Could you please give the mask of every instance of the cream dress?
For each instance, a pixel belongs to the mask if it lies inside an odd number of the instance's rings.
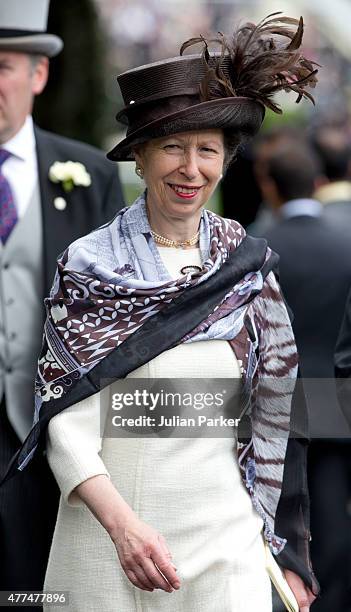
[[[101,439],[99,435],[100,408],[99,393],[61,412],[51,420],[48,432],[48,459],[62,492],[45,582],[44,590],[64,590],[69,592],[70,602],[68,608],[72,612],[272,612],[270,580],[265,569],[263,540],[261,535],[262,521],[254,510],[239,473],[234,438],[157,438]],[[171,594],[158,590],[151,593],[137,589],[129,582],[120,566],[115,548],[107,533],[73,491],[78,484],[97,474],[107,474],[123,497],[143,521],[151,525],[165,537],[181,582],[181,588]],[[225,341],[209,341],[181,345],[165,352],[129,375],[135,377],[169,378],[173,377],[220,378],[240,376],[238,364],[230,345]],[[182,266],[201,262],[198,250],[160,249],[161,255],[174,278]]]

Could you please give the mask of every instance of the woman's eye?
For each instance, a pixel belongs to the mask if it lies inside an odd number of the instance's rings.
[[[0,62],[0,71],[4,72],[7,71],[7,72],[12,70],[12,69],[11,65],[7,64],[4,62]]]
[[[214,149],[209,147],[202,147],[202,150],[207,153],[216,153],[218,152]]]
[[[180,146],[176,144],[168,144],[164,146],[164,149],[169,150],[176,150],[180,149]]]

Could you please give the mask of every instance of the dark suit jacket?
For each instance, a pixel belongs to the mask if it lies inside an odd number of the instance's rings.
[[[348,231],[351,238],[351,201],[330,201],[324,205],[324,216],[331,222],[339,227],[343,227],[344,231]]]
[[[306,388],[312,436],[323,437],[328,433],[332,438],[347,431],[345,420],[337,405],[334,384],[331,380],[334,376],[333,362],[335,345],[342,318],[347,294],[351,284],[351,239],[341,228],[335,226],[322,216],[316,217],[301,215],[280,221],[266,236],[270,247],[280,255],[280,283],[287,302],[291,308],[294,316],[293,327],[300,359],[301,375],[306,379],[325,379],[314,382],[309,380]]]
[[[345,311],[336,346],[335,353],[335,374],[337,378],[337,393],[339,402],[341,407],[351,429],[351,290],[350,290],[346,304]]]
[[[59,136],[42,130],[36,126],[35,130],[42,209],[44,237],[44,252],[45,296],[49,292],[55,272],[57,256],[73,241],[110,220],[124,205],[123,197],[116,164],[107,160],[103,152],[86,144]],[[53,183],[48,177],[50,166],[55,162],[80,161],[85,166],[91,177],[92,182],[89,187],[77,186],[69,193],[65,193],[61,185]],[[61,196],[66,200],[68,206],[62,211],[56,209],[53,203],[54,199]]]

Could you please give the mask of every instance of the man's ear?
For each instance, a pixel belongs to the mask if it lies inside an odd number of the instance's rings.
[[[38,59],[38,60],[33,68],[32,81],[32,91],[33,95],[37,95],[41,93],[44,89],[46,85],[48,79],[49,71],[49,61],[47,57],[43,56]]]

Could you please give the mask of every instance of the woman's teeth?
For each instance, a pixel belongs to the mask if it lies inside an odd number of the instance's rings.
[[[175,192],[188,195],[197,193],[199,189],[200,188],[193,188],[195,187],[190,188],[182,187],[175,185],[170,185]]]

